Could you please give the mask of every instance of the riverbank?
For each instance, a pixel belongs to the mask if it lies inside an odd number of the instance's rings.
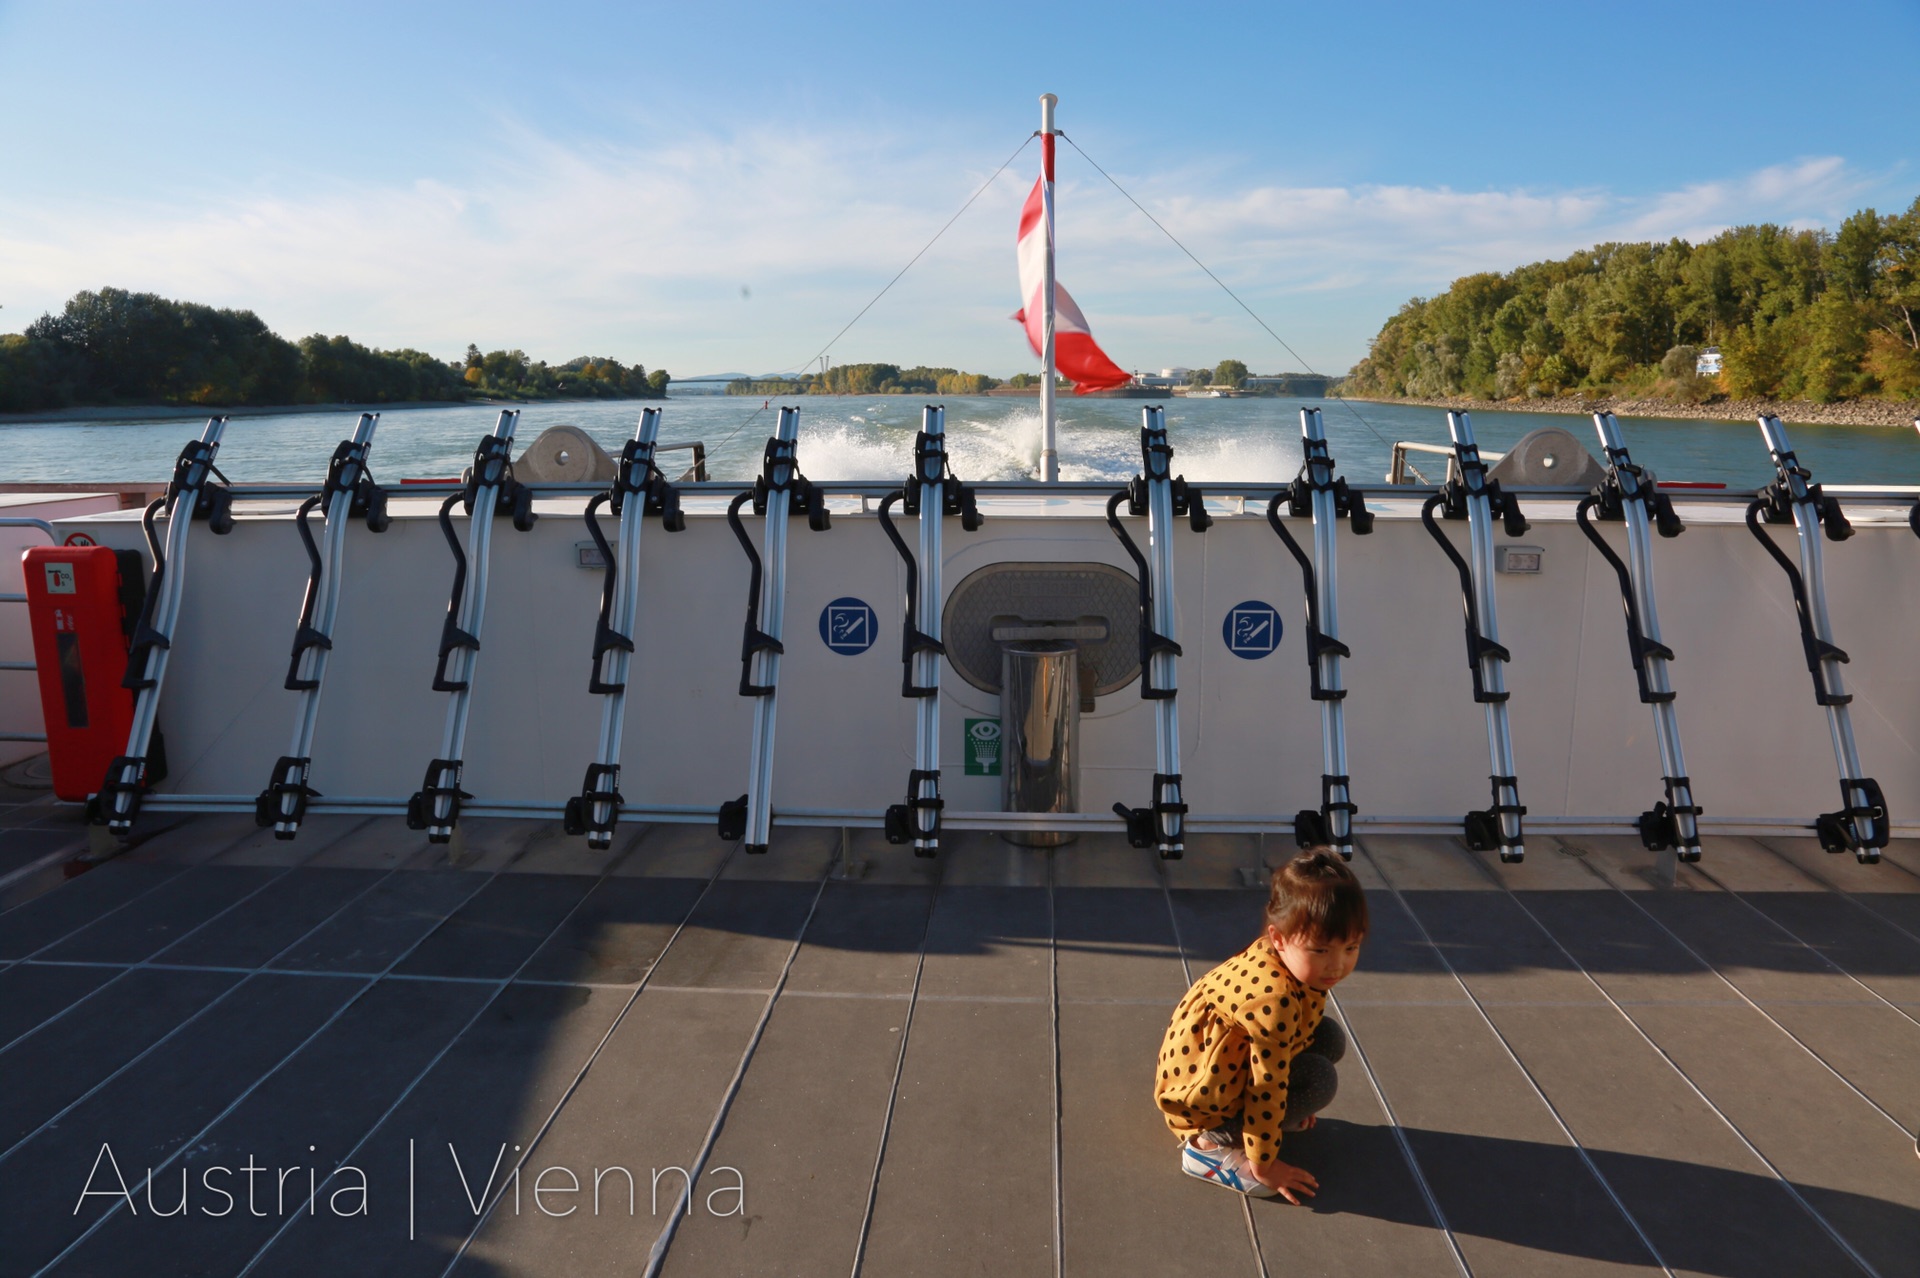
[[[1621,416],[1750,423],[1761,414],[1772,414],[1788,424],[1861,426],[1907,428],[1920,418],[1920,401],[1861,400],[1824,403],[1806,401],[1726,400],[1705,404],[1655,398],[1595,397],[1566,396],[1562,397],[1501,401],[1458,397],[1418,398],[1382,398],[1354,397],[1355,402],[1426,406],[1461,411],[1516,412],[1585,416],[1604,411]]]
[[[32,423],[203,420],[218,414],[235,419],[326,413],[384,412],[402,410],[490,407],[513,408],[573,404],[662,403],[664,398],[636,397],[631,400],[606,399],[502,400],[489,399],[409,401],[376,403],[332,403],[224,408],[211,406],[136,405],[112,407],[80,407],[34,412],[0,414],[0,425]]]

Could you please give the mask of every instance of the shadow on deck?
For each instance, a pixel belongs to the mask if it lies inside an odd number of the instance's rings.
[[[1535,839],[1524,866],[1493,865],[1444,838],[1373,837],[1355,863],[1372,896],[1375,934],[1335,1004],[1356,1045],[1326,1121],[1288,1146],[1323,1186],[1309,1208],[1246,1200],[1184,1177],[1149,1098],[1152,1063],[1169,1010],[1194,976],[1253,937],[1263,896],[1238,885],[1263,853],[1252,838],[1207,837],[1166,867],[1106,835],[1046,854],[962,834],[932,863],[857,834],[858,879],[837,875],[837,833],[785,830],[766,857],[748,858],[694,828],[629,829],[602,855],[538,822],[470,822],[453,862],[393,820],[318,820],[286,844],[229,817],[160,823],[129,853],[68,881],[60,865],[86,842],[65,811],[10,793],[0,808],[0,1274],[527,1274],[785,1274],[1476,1273],[1914,1274],[1920,1267],[1920,849],[1901,847],[1872,869],[1795,840],[1720,840],[1669,890],[1650,885],[1647,854],[1623,839]]]

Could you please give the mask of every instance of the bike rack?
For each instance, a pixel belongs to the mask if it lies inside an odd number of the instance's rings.
[[[798,408],[781,408],[776,431],[765,447],[762,471],[753,488],[734,497],[726,516],[750,563],[749,599],[743,642],[740,695],[756,698],[747,793],[720,806],[717,832],[724,841],[743,840],[747,854],[766,853],[771,829],[770,799],[776,714],[776,693],[783,631],[788,517],[805,513],[812,531],[826,531],[831,525],[825,497],[798,469],[796,442],[799,420]],[[763,556],[755,551],[738,513],[749,500],[764,519]]]
[[[1295,817],[1295,841],[1301,847],[1326,844],[1350,861],[1353,850],[1352,822],[1358,810],[1351,797],[1344,717],[1345,690],[1341,662],[1352,654],[1338,636],[1336,529],[1338,517],[1348,516],[1354,535],[1370,534],[1374,515],[1366,510],[1363,497],[1335,475],[1320,409],[1300,409],[1304,463],[1288,490],[1275,494],[1267,508],[1267,520],[1302,570],[1306,603],[1306,644],[1311,680],[1311,698],[1320,705],[1323,755],[1320,808],[1300,810]],[[1310,559],[1286,528],[1278,513],[1284,501],[1291,517],[1312,517],[1314,549]]]
[[[1745,510],[1748,529],[1787,575],[1795,601],[1804,655],[1813,681],[1817,703],[1826,710],[1839,776],[1843,807],[1817,817],[1814,829],[1827,852],[1853,851],[1861,863],[1876,863],[1892,832],[1880,784],[1863,774],[1850,719],[1851,695],[1845,689],[1840,668],[1850,657],[1834,643],[1825,594],[1821,554],[1821,532],[1829,541],[1843,541],[1855,534],[1836,498],[1826,495],[1793,453],[1779,418],[1764,414],[1757,419],[1777,476]],[[1798,544],[1798,568],[1760,527],[1762,521],[1772,523],[1794,522]]]
[[[944,801],[940,795],[939,694],[944,645],[941,640],[942,574],[942,527],[945,516],[960,515],[965,531],[976,531],[982,523],[973,491],[952,475],[944,438],[944,407],[928,405],[923,408],[923,426],[915,441],[914,470],[904,487],[884,497],[878,511],[881,526],[904,562],[907,577],[903,631],[903,696],[915,700],[916,722],[915,764],[909,775],[906,803],[889,806],[885,815],[885,833],[890,844],[912,843],[915,856],[932,857],[938,850]],[[919,522],[918,561],[896,529],[889,511],[896,502]]]
[[[208,420],[200,439],[188,443],[179,455],[166,494],[146,507],[142,521],[154,569],[133,638],[123,685],[137,693],[126,753],[109,763],[99,792],[89,803],[89,821],[104,825],[117,837],[128,835],[149,786],[166,776],[165,751],[155,727],[158,705],[184,586],[188,532],[195,519],[205,519],[215,535],[227,535],[233,528],[232,493],[213,462],[229,418],[215,415]],[[164,551],[154,527],[155,517],[164,509],[169,520]],[[210,475],[221,482],[209,486]]]
[[[1473,850],[1498,849],[1502,861],[1517,862],[1524,858],[1523,818],[1526,811],[1519,798],[1507,704],[1510,694],[1504,686],[1504,664],[1512,659],[1498,639],[1494,584],[1493,520],[1498,514],[1509,537],[1523,536],[1529,527],[1514,496],[1486,476],[1488,468],[1478,451],[1468,413],[1447,412],[1458,474],[1422,505],[1421,521],[1458,570],[1464,603],[1466,643],[1473,677],[1474,699],[1485,707],[1491,774],[1492,803],[1489,808],[1467,813],[1463,823],[1466,841]],[[1463,558],[1433,517],[1437,507],[1448,520],[1468,520],[1471,564]]]
[[[433,690],[450,692],[440,756],[429,762],[421,788],[409,800],[407,814],[409,828],[427,831],[429,843],[449,843],[458,820],[462,801],[474,797],[461,789],[462,758],[486,599],[494,516],[510,512],[516,530],[529,531],[535,522],[531,490],[513,479],[510,455],[519,410],[502,410],[494,431],[480,441],[466,484],[446,498],[439,510],[439,524],[455,559],[455,575],[440,644]],[[451,512],[456,503],[464,504],[469,515],[468,546],[464,553],[452,525]]]
[[[1175,517],[1186,515],[1194,532],[1204,532],[1211,524],[1201,491],[1170,472],[1173,450],[1168,442],[1162,406],[1144,407],[1141,437],[1143,473],[1109,499],[1105,512],[1109,526],[1135,563],[1139,574],[1141,618],[1140,634],[1141,696],[1155,703],[1156,767],[1149,806],[1136,809],[1116,802],[1112,810],[1125,821],[1131,847],[1155,847],[1162,859],[1180,859],[1184,850],[1184,817],[1190,807],[1183,800],[1177,698],[1177,659],[1183,651],[1177,642],[1171,533]],[[1142,554],[1117,517],[1118,506],[1127,501],[1131,515],[1148,517],[1150,559]]]
[[[363,516],[370,531],[383,533],[390,524],[386,494],[367,473],[367,458],[379,414],[361,413],[353,435],[335,447],[321,491],[300,504],[295,523],[310,562],[310,573],[296,630],[285,688],[299,694],[290,752],[276,761],[268,785],[256,799],[255,824],[273,827],[276,840],[294,839],[310,799],[320,794],[310,787],[311,748],[339,601],[347,524],[354,515]],[[324,550],[316,545],[308,521],[315,508],[325,508]]]
[[[1674,850],[1679,861],[1696,862],[1702,855],[1697,822],[1702,810],[1694,801],[1684,757],[1668,666],[1674,655],[1661,639],[1654,588],[1650,526],[1666,539],[1685,531],[1669,497],[1659,491],[1653,474],[1632,463],[1616,418],[1610,413],[1592,415],[1608,464],[1605,480],[1575,507],[1578,527],[1616,573],[1622,598],[1630,653],[1641,702],[1652,706],[1666,798],[1641,815],[1638,824],[1643,844],[1652,851]],[[1589,515],[1597,509],[1601,520],[1625,522],[1629,558],[1624,562],[1593,525]]]
[[[605,576],[593,647],[589,693],[603,697],[598,753],[587,769],[581,794],[568,799],[562,825],[568,835],[586,835],[591,849],[609,848],[624,800],[618,790],[625,702],[640,594],[638,574],[641,537],[645,516],[657,515],[668,533],[685,530],[678,490],[668,482],[654,461],[661,409],[645,408],[634,435],[623,448],[614,485],[588,502],[584,522],[605,563]],[[604,504],[620,519],[617,554],[602,532],[595,513]]]

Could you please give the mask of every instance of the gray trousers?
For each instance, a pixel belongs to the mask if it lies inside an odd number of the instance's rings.
[[[1348,1039],[1341,1026],[1330,1017],[1324,1017],[1309,1044],[1291,1062],[1286,1117],[1282,1124],[1282,1131],[1299,1131],[1306,1119],[1327,1107],[1337,1094],[1338,1078],[1335,1065],[1345,1054]]]

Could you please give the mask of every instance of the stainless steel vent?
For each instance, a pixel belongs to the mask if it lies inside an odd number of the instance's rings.
[[[1001,690],[1001,644],[992,637],[995,627],[1062,625],[1105,627],[1105,639],[1080,643],[1080,663],[1097,696],[1120,690],[1139,676],[1139,586],[1136,578],[1115,566],[1097,563],[999,563],[978,569],[958,584],[949,595],[943,614],[943,635],[952,668],[973,687],[998,696]]]

